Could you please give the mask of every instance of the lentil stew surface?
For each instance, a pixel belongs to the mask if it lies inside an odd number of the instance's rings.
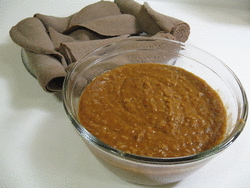
[[[114,69],[96,77],[84,90],[80,98],[78,116],[80,123],[91,133],[101,141],[113,147],[125,152],[143,156],[168,158],[192,155],[206,150],[220,143],[225,132],[226,126],[226,112],[223,104],[219,96],[205,81],[193,74],[181,68],[169,65],[145,63],[139,64],[129,64]]]

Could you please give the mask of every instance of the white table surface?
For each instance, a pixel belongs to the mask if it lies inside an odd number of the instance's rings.
[[[133,184],[120,179],[104,168],[91,154],[73,128],[64,111],[62,103],[56,95],[44,92],[38,84],[36,80],[31,77],[25,69],[21,61],[20,52],[20,47],[13,43],[9,36],[9,29],[21,20],[39,13],[56,16],[67,16],[78,11],[87,5],[98,1],[96,0],[18,0],[0,0],[0,7],[0,137],[0,188],[64,188],[79,187],[135,188],[143,186]],[[189,23],[191,27],[191,34],[187,43],[203,49],[213,54],[224,62],[234,71],[241,81],[249,98],[250,90],[250,48],[249,1],[245,0],[218,0],[214,1],[198,0],[176,0],[147,1],[154,9],[164,14],[178,18]],[[248,188],[250,183],[250,155],[250,120],[244,130],[235,142],[225,151],[211,161],[201,169],[186,179],[176,184],[162,187],[189,188]]]

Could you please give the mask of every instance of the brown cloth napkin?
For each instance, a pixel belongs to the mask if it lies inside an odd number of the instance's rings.
[[[31,17],[22,20],[10,29],[10,36],[15,43],[23,48],[29,62],[28,67],[44,90],[50,92],[61,91],[66,72],[70,66],[87,54],[95,49],[118,41],[125,40],[131,36],[138,36],[143,34],[150,37],[155,37],[166,38],[185,42],[188,38],[190,29],[188,24],[178,19],[166,16],[155,11],[146,3],[142,5],[132,0],[115,0],[114,2],[106,1],[100,1],[82,8],[80,11],[66,17],[58,17],[40,14],[38,13]]]

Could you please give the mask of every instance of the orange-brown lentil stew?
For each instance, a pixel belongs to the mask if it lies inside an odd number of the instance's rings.
[[[141,64],[130,64],[119,67],[98,76],[86,87],[81,96],[79,106],[79,119],[82,125],[92,134],[105,143],[113,147],[128,153],[145,156],[154,157],[176,157],[190,155],[206,150],[218,144],[223,138],[226,127],[226,112],[219,96],[206,82],[193,74],[181,68],[167,65],[147,63]]]

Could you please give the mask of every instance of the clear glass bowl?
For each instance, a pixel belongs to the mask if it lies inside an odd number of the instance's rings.
[[[218,59],[206,52],[195,47],[180,42],[164,39],[141,37],[131,37],[131,38],[106,46],[100,48],[92,52],[77,62],[68,73],[63,86],[63,100],[66,112],[79,134],[90,150],[102,163],[106,167],[115,174],[124,179],[138,184],[153,185],[167,184],[179,181],[183,179],[198,169],[214,156],[224,150],[233,143],[242,131],[246,122],[248,111],[248,104],[245,92],[240,82],[233,72],[223,63]],[[122,65],[130,63],[158,63],[171,65],[183,68],[191,72],[205,80],[214,89],[218,92],[225,106],[227,113],[227,130],[223,141],[216,146],[203,152],[189,156],[174,158],[156,158],[140,156],[126,153],[111,147],[100,141],[84,128],[78,120],[78,105],[80,96],[85,87],[98,75]]]

